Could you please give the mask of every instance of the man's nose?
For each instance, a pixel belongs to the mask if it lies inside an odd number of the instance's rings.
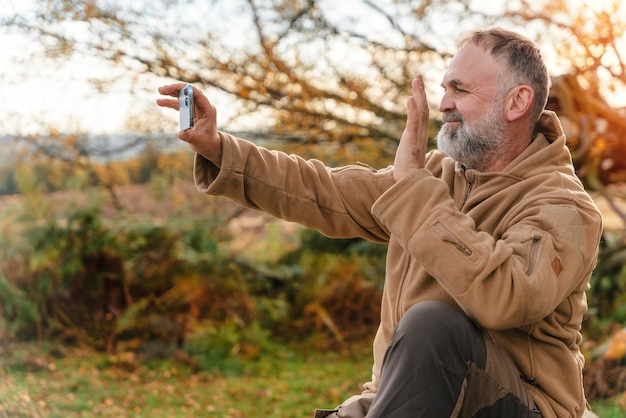
[[[440,112],[450,111],[455,109],[454,101],[449,97],[447,93],[445,93],[442,98],[438,108]]]

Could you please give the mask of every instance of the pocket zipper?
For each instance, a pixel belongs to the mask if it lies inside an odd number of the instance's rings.
[[[455,245],[457,249],[464,253],[465,255],[470,256],[473,254],[472,250],[460,240],[451,232],[444,226],[438,222],[434,225],[436,230],[442,234],[444,241],[449,242]]]
[[[535,234],[532,238],[531,249],[530,251],[528,267],[526,271],[526,276],[530,276],[534,269],[539,246],[541,239],[541,235]]]

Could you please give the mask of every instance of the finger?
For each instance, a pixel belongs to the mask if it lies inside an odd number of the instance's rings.
[[[410,96],[407,100],[406,107],[407,105],[407,118],[406,127],[409,128],[414,127],[419,119],[416,101],[414,96]]]
[[[412,104],[414,107],[412,110],[415,126],[412,127],[416,129],[417,138],[427,142],[428,132],[429,112],[429,108],[425,91],[423,79],[421,75],[415,77],[412,83],[413,96],[412,97]]]
[[[170,108],[175,110],[179,110],[179,102],[178,100],[170,99],[157,99],[157,104],[162,107]]]
[[[195,107],[197,108],[196,116],[202,115],[207,117],[215,123],[217,113],[216,109],[213,105],[200,89],[193,87],[193,94]]]
[[[179,131],[177,135],[180,140],[190,143],[191,139],[188,130],[183,130],[185,131]]]
[[[193,89],[193,94],[195,105],[200,109],[205,111],[210,110],[212,110],[213,106],[212,105],[208,99],[203,93],[202,91],[194,86]]]
[[[413,97],[420,122],[428,122],[429,113],[429,109],[422,75],[418,75],[413,79],[412,85]]]
[[[179,91],[187,84],[186,83],[179,83],[175,83],[167,85],[162,86],[158,88],[158,92],[163,95],[167,95],[175,97],[178,97]]]
[[[175,83],[173,84],[165,85],[158,88],[159,93],[166,96],[170,96],[178,98],[179,92],[185,85],[185,83]],[[161,99],[157,99],[157,104],[162,107],[170,108],[175,110],[179,110],[179,101],[176,99],[159,98]]]

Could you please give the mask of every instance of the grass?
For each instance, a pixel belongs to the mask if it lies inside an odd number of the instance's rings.
[[[286,347],[270,356],[244,364],[236,371],[211,372],[192,370],[189,366],[173,360],[161,360],[140,364],[129,358],[110,356],[82,350],[73,350],[71,354],[56,358],[31,345],[11,346],[9,355],[0,357],[0,417],[50,417],[54,418],[89,417],[193,417],[206,416],[222,418],[251,417],[311,417],[315,408],[334,407],[348,397],[359,392],[361,384],[370,377],[371,360],[368,347],[360,347],[351,353],[317,352],[302,352]]]
[[[620,395],[613,398],[605,400],[592,402],[591,405],[594,412],[600,418],[623,418],[626,414],[626,404],[624,401],[626,397]]]
[[[369,379],[371,364],[370,347],[360,345],[348,353],[327,352],[281,347],[271,354],[235,367],[223,364],[210,371],[198,371],[179,361],[168,359],[140,362],[131,354],[112,356],[83,349],[60,350],[59,347],[28,344],[13,344],[4,348],[0,356],[0,418],[140,417],[212,417],[219,418],[272,417],[281,418],[312,417],[314,409],[332,407],[360,391],[362,383]],[[592,403],[593,409],[600,418],[616,418],[625,416],[626,397],[619,396],[612,399]]]

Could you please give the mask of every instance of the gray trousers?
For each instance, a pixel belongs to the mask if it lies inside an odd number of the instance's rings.
[[[408,310],[397,326],[384,358],[379,388],[370,406],[322,411],[316,412],[316,418],[412,418],[465,417],[484,418],[541,418],[541,413],[536,408],[530,395],[507,353],[497,346],[461,311],[447,304],[431,301],[417,304]]]

